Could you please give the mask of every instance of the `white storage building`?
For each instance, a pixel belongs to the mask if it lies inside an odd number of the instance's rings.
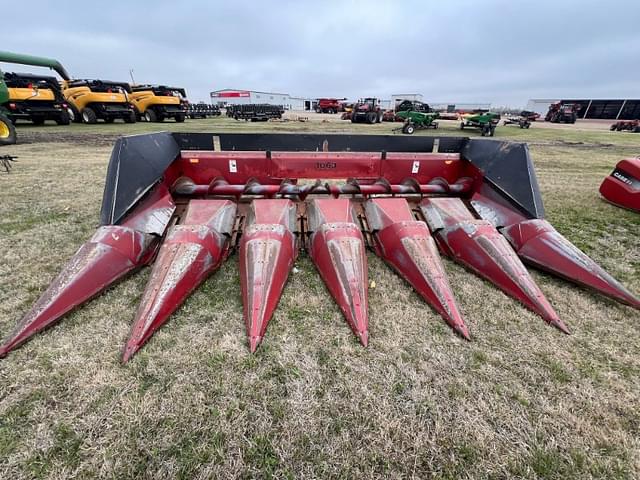
[[[287,110],[305,110],[305,102],[310,102],[310,100],[302,97],[294,97],[285,93],[280,93],[232,89],[223,89],[210,92],[211,102],[220,106],[244,104],[263,104],[280,105]]]

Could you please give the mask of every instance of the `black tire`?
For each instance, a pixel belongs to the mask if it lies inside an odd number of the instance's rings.
[[[39,126],[44,125],[46,119],[43,117],[33,117],[32,119],[32,123]]]
[[[145,119],[145,121],[150,122],[156,122],[158,121],[158,117],[156,113],[153,109],[149,108],[148,108],[143,115]]]
[[[495,126],[490,126],[489,129],[489,136],[492,137],[494,136],[495,132]]]
[[[79,112],[75,107],[75,106],[70,103],[67,103],[67,113],[69,117],[71,122],[76,123],[80,123],[82,122],[82,118]]]
[[[526,125],[525,123],[525,128],[528,129],[529,129],[531,125],[532,124],[528,123]]]
[[[14,124],[10,120],[6,115],[0,114],[0,145],[8,145],[15,144],[17,140],[16,132]]]
[[[55,121],[57,125],[68,125],[72,122],[71,121],[68,111],[61,111],[59,116]]]
[[[136,113],[133,111],[131,111],[128,116],[123,117],[124,122],[128,124],[131,124],[136,123]]]
[[[85,107],[85,108],[82,112],[82,119],[83,123],[88,124],[96,124],[97,122],[97,116],[93,109],[89,107]]]
[[[434,125],[434,129],[438,129],[439,128],[439,124],[438,122],[434,122],[433,125]]]
[[[375,112],[370,112],[368,113],[367,114],[367,123],[372,124],[376,123],[377,121],[378,116],[377,115]]]
[[[415,131],[415,126],[412,124],[408,124],[403,128],[403,132],[406,134],[412,135]]]
[[[175,122],[180,123],[184,122],[185,120],[185,115],[183,114],[177,114],[175,117]]]
[[[105,123],[110,124],[114,123],[115,119],[112,117],[108,117],[104,119]]]
[[[356,117],[352,112],[351,118],[351,122],[353,123],[357,123]]]
[[[464,130],[465,125],[464,122],[461,122],[460,125],[460,130]]]

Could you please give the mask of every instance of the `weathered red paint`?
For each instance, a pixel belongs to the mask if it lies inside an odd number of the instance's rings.
[[[0,348],[0,357],[4,356],[36,333],[51,325],[72,310],[98,294],[133,270],[146,264],[153,259],[163,233],[175,208],[171,197],[166,189],[160,186],[147,196],[122,225],[113,225],[100,227],[90,240],[80,247],[76,253],[31,309],[19,322],[14,331]]]
[[[228,249],[229,239],[236,213],[236,204],[227,200],[192,200],[181,223],[171,227],[159,252],[135,318],[131,334],[124,351],[122,361],[127,362],[184,301],[222,262]]]
[[[350,199],[317,199],[310,202],[308,206],[309,229],[312,233],[310,241],[310,254],[331,294],[341,309],[349,325],[364,347],[368,345],[368,276],[364,240],[360,229],[355,222],[355,216]]]
[[[241,287],[244,309],[244,316],[250,349],[253,354],[264,337],[267,326],[277,305],[297,254],[295,235],[297,217],[295,204],[289,200],[283,199],[272,200],[262,199],[252,201],[251,207],[240,243],[239,254]]]
[[[455,331],[466,339],[470,339],[468,331],[454,297],[435,243],[425,222],[416,221],[406,200],[401,198],[383,198],[368,200],[365,205],[369,227],[374,234],[376,252],[404,278],[408,281],[421,296],[434,308]]]
[[[601,195],[608,201],[618,206],[640,212],[640,158],[628,158],[620,161],[613,172],[605,178],[601,185],[599,190]]]
[[[335,152],[327,139],[317,139],[298,151],[262,150],[261,140],[242,144],[253,151],[221,150],[220,134],[212,135],[213,151],[176,150],[208,143],[201,138],[194,145],[188,137],[177,143],[161,169],[139,170],[145,181],[128,190],[118,173],[123,161],[149,162],[137,148],[122,142],[112,157],[107,191],[113,198],[103,205],[103,221],[121,224],[104,226],[81,248],[0,349],[0,357],[129,272],[152,261],[165,230],[174,214],[182,218],[166,237],[139,310],[123,359],[128,360],[201,282],[219,265],[229,252],[231,238],[239,241],[241,284],[250,349],[255,350],[264,335],[298,250],[297,239],[307,248],[329,290],[343,312],[347,321],[364,346],[368,343],[367,288],[368,284],[364,237],[463,337],[468,335],[434,245],[520,301],[560,329],[568,331],[516,255],[528,263],[594,289],[632,307],[640,308],[639,300],[543,220],[530,218],[543,216],[536,180],[525,171],[528,184],[524,192],[500,190],[495,164],[513,157],[500,155],[513,150],[507,145],[480,162],[469,141],[456,153],[447,153],[459,147],[443,145],[445,153],[437,152],[441,141],[422,151],[412,151],[411,144],[399,145],[401,151],[353,151],[341,140],[330,140],[341,145]],[[640,179],[640,160],[621,161],[620,170]],[[418,202],[429,226],[415,220],[406,201]],[[615,175],[608,183],[620,181],[627,195],[637,193],[636,186]],[[146,142],[145,153],[151,148],[160,143]],[[364,204],[367,220],[358,217]],[[248,199],[254,203],[245,217]],[[182,216],[182,205],[191,202]],[[315,183],[297,181],[315,178]]]
[[[420,207],[435,238],[442,251],[480,276],[486,279],[533,311],[537,313],[550,324],[567,333],[569,332],[507,241],[489,221],[475,219],[462,200],[454,198],[429,198],[422,201]]]
[[[380,152],[270,152],[248,151],[182,151],[179,158],[170,170],[181,172],[172,179],[185,175],[196,184],[209,184],[214,178],[221,178],[230,184],[241,185],[253,180],[263,184],[279,185],[284,179],[355,178],[362,180],[383,178],[391,184],[400,184],[408,178],[413,178],[418,184],[427,184],[437,177],[451,184],[465,176],[467,166],[458,153],[421,153],[389,152],[384,155]]]
[[[481,194],[475,194],[471,203],[476,211],[484,218],[492,222],[507,239],[518,255],[525,263],[563,278],[568,281],[584,286],[625,304],[638,308],[639,299],[561,234],[547,221],[540,219],[527,219],[517,212],[508,208]]]
[[[576,283],[586,286],[627,305],[640,309],[640,300],[636,297],[590,258],[571,243],[544,220],[535,219],[520,222],[502,229],[503,234],[514,248],[519,256],[527,263]]]

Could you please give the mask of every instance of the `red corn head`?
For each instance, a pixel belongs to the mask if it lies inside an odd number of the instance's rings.
[[[590,258],[559,233],[545,220],[536,219],[524,221],[505,227],[501,231],[519,255],[525,262],[579,284],[586,286],[627,305],[640,309],[640,300],[636,297]]]
[[[230,234],[235,220],[236,206],[233,202],[226,200],[193,200],[189,204],[181,223],[171,227],[160,249],[135,318],[131,334],[123,354],[123,362],[127,362],[182,303],[222,262],[228,250]]]
[[[240,273],[245,322],[251,352],[253,353],[261,342],[274,310],[279,300],[296,257],[297,251],[294,233],[296,222],[296,208],[293,202],[284,198],[274,200],[260,199],[252,202],[251,207],[240,243]]]
[[[425,223],[415,220],[406,200],[401,198],[382,198],[367,201],[365,206],[368,223],[375,237],[377,253],[403,277],[407,280],[420,295],[440,314],[451,327],[465,339],[469,339],[469,333],[457,306],[435,243]]]
[[[422,201],[420,207],[441,249],[455,260],[469,268],[477,274],[493,283],[499,288],[538,314],[549,323],[565,333],[569,332],[507,241],[489,221],[475,219],[462,200],[455,198],[429,198]]]
[[[101,292],[131,271],[146,264],[151,261],[157,249],[160,237],[163,233],[175,209],[172,199],[165,188],[158,188],[148,195],[122,225],[109,225],[100,227],[90,240],[84,243],[27,314],[19,322],[14,331],[0,348],[0,358],[32,336],[55,322],[70,311],[84,303]]]
[[[310,241],[310,254],[330,292],[340,307],[349,325],[364,346],[368,345],[368,307],[367,284],[368,280],[364,241],[360,229],[355,222],[354,213],[349,199],[317,199],[308,204],[309,229],[312,233]]]

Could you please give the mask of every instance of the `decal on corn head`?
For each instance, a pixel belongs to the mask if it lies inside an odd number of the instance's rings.
[[[460,337],[471,338],[447,277],[440,254],[446,255],[488,281],[563,332],[569,332],[522,262],[540,268],[638,309],[640,301],[546,222],[536,178],[526,145],[460,137],[409,137],[352,135],[245,134],[207,134],[159,133],[118,139],[109,164],[101,214],[101,228],[78,251],[0,348],[1,357],[137,268],[154,263],[122,358],[127,362],[184,301],[230,254],[238,252],[245,325],[251,352],[262,342],[299,250],[307,251],[354,334],[365,347],[368,343],[368,285],[366,251],[370,248],[411,285]]]

